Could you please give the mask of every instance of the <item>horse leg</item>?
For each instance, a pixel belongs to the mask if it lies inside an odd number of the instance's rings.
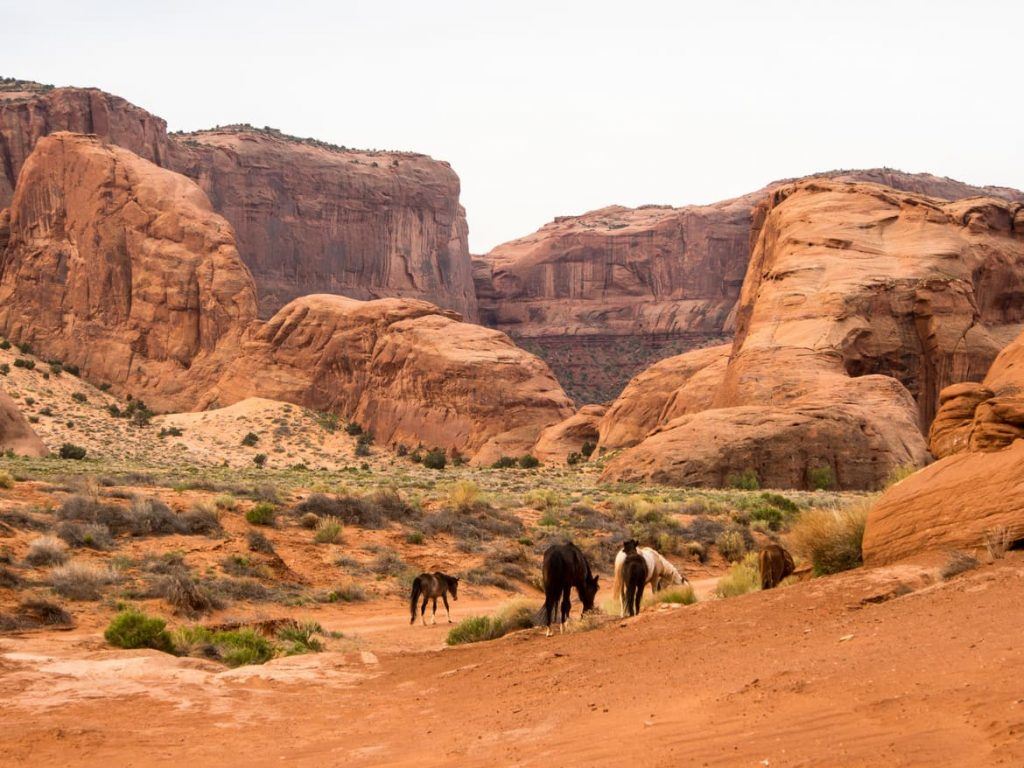
[[[421,609],[421,621],[424,627],[426,626],[425,615],[426,608],[429,600],[429,597],[425,594],[423,598]]]
[[[432,620],[431,624],[436,625],[437,598],[438,597],[433,597],[432,602]]]
[[[447,598],[447,593],[442,594],[442,598],[446,612],[447,616],[448,623],[453,623],[450,617],[450,613],[449,604]]]
[[[561,615],[560,632],[564,633],[564,626],[568,619],[571,609],[570,592],[572,587],[566,586],[563,591],[561,606]]]
[[[545,602],[544,606],[546,630],[545,636],[549,638],[552,634],[550,626],[553,616],[557,599],[557,594],[550,587],[546,589]]]

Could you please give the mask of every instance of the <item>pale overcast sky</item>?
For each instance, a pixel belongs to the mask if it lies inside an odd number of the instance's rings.
[[[350,146],[420,151],[450,162],[460,176],[474,253],[531,231],[558,215],[573,214],[610,204],[698,204],[741,194],[774,179],[836,168],[887,166],[951,176],[965,181],[1024,187],[1024,100],[1021,96],[1023,3],[1011,1],[881,0],[706,0],[702,2],[483,2],[435,0],[344,2],[229,2],[182,0],[3,2],[0,74],[62,85],[95,86],[117,94],[165,118],[173,131],[244,121]]]

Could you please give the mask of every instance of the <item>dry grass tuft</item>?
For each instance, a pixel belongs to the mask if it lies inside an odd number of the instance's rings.
[[[811,562],[815,574],[822,575],[835,573],[857,567],[862,563],[862,543],[868,511],[867,504],[843,509],[811,509],[801,515],[789,533],[788,542],[796,554]]]

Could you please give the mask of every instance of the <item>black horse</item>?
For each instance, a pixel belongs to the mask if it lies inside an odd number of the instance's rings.
[[[642,555],[638,554],[634,543],[632,551],[628,553],[622,568],[622,579],[625,586],[625,608],[627,617],[639,614],[643,595],[648,577],[646,561]]]
[[[418,600],[422,594],[421,620],[425,627],[425,612],[428,600],[432,598],[433,602],[432,613],[432,623],[436,623],[437,598],[441,596],[448,618],[448,622],[452,624],[447,596],[449,591],[454,600],[458,600],[457,593],[459,578],[448,575],[440,572],[422,573],[413,580],[410,600],[411,624],[415,622],[416,607]]]
[[[582,603],[584,612],[593,609],[595,596],[598,590],[598,577],[592,574],[589,564],[581,550],[570,542],[550,546],[544,554],[543,565],[543,578],[545,593],[545,603],[544,607],[547,636],[551,634],[550,626],[557,603],[561,595],[561,608],[560,629],[564,632],[564,625],[571,610],[570,592],[574,586]]]

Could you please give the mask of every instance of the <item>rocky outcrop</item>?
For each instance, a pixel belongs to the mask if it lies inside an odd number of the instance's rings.
[[[595,448],[599,437],[598,427],[607,409],[600,405],[587,405],[568,418],[543,430],[531,451],[534,456],[543,463],[565,464],[571,454],[581,454],[585,445],[589,444],[591,449]]]
[[[96,89],[62,88],[56,89],[30,82],[4,83],[0,90],[0,210],[11,204],[18,175],[39,139],[52,133],[63,131],[97,135],[157,164],[163,165],[169,156],[165,121],[120,98]]]
[[[535,233],[499,246],[474,262],[482,323],[501,329],[546,359],[569,391],[580,403],[612,399],[631,376],[659,359],[726,340],[731,336],[731,313],[738,300],[751,250],[767,208],[759,205],[768,195],[792,182],[775,182],[762,190],[714,205],[677,208],[656,205],[633,209],[614,206],[574,217],[559,217]],[[983,195],[1011,201],[1024,200],[1024,192],[994,187],[976,187],[926,174],[907,174],[886,169],[839,171],[812,178],[875,182],[897,189],[949,199]]]
[[[197,180],[216,208],[235,228],[239,251],[256,279],[262,316],[268,316],[296,297],[311,293],[337,293],[362,300],[393,296],[425,299],[475,321],[477,308],[467,242],[468,228],[459,199],[460,181],[448,164],[412,153],[358,151],[295,139],[271,130],[239,127],[173,136],[171,167]]]
[[[1011,545],[1024,539],[1024,442],[1015,442],[1008,448],[992,453],[961,453],[942,459],[903,480],[886,492],[869,513],[863,541],[864,564],[872,566],[882,565],[924,553],[957,550],[984,553],[988,541]]]
[[[475,321],[477,309],[468,245],[465,213],[459,202],[460,182],[448,164],[414,153],[360,151],[287,136],[277,131],[243,126],[167,136],[165,121],[115,96],[93,89],[51,88],[32,83],[5,83],[0,90],[0,210],[10,204],[19,170],[41,137],[60,131],[94,134],[148,160],[196,179],[215,208],[235,229],[238,251],[255,278],[260,297],[259,315],[267,318],[295,297],[311,293],[337,293],[361,299],[395,296],[425,299]]]
[[[141,159],[124,149],[78,134],[59,133],[40,140],[23,167],[10,211],[6,249],[0,259],[0,328],[7,338],[29,342],[48,357],[76,364],[89,381],[111,385],[114,392],[134,394],[160,410],[190,409],[235,353],[256,313],[256,296],[251,277],[238,256],[230,226],[212,210],[204,194],[190,180]]]
[[[458,314],[415,299],[387,299],[365,302],[332,295],[313,295],[292,301],[265,324],[256,318],[256,285],[236,251],[232,229],[192,181],[93,137],[61,133],[40,140],[23,168],[9,215],[0,219],[0,330],[14,341],[28,342],[42,355],[78,365],[84,378],[141,399],[159,410],[191,410],[261,396],[335,412],[373,432],[379,443],[420,445],[472,454],[490,441],[541,429],[571,415],[571,404],[545,364],[514,345],[503,333],[460,321]]]
[[[737,468],[757,470],[764,483],[804,488],[812,479],[829,473],[840,488],[878,488],[898,465],[920,466],[928,457],[921,431],[931,421],[940,388],[956,380],[981,377],[1007,338],[1020,331],[1024,269],[1024,235],[1014,223],[1021,204],[989,199],[949,203],[869,184],[811,180],[775,190],[765,211],[734,320],[737,338],[710,408],[668,422],[643,442],[610,461],[603,477],[612,480],[655,478],[665,483],[716,484]]]
[[[46,456],[48,452],[45,446],[11,397],[6,392],[0,391],[0,452],[10,451],[19,456],[40,457]]]

